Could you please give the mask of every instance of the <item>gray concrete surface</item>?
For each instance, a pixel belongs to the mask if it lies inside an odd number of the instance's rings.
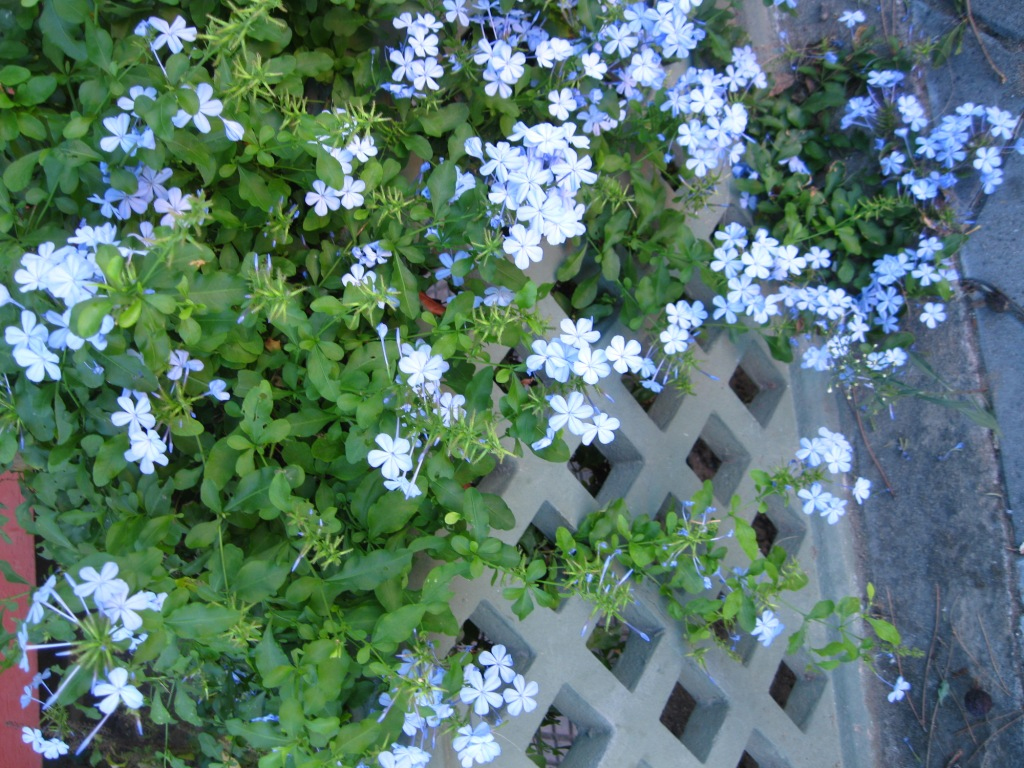
[[[870,764],[889,767],[916,766],[1009,768],[1024,765],[1024,701],[1022,691],[1020,600],[1024,562],[1016,548],[1024,539],[1024,396],[1020,387],[1024,361],[1024,324],[1005,301],[986,302],[974,291],[949,302],[949,320],[936,331],[921,333],[915,349],[939,372],[953,396],[991,406],[999,423],[998,433],[983,429],[958,412],[912,398],[899,402],[894,417],[861,413],[864,441],[852,407],[839,403],[846,434],[857,441],[859,464],[853,469],[872,479],[877,493],[854,519],[859,535],[857,576],[876,585],[880,594],[879,612],[895,620],[907,644],[920,650],[922,656],[897,662],[879,657],[876,670],[890,682],[900,673],[914,685],[906,701],[889,705],[886,686],[867,673],[862,681],[869,721],[848,701],[846,728],[857,735],[844,753],[845,765]],[[916,0],[906,5],[872,7],[860,2],[804,3],[797,17],[782,22],[791,43],[849,34],[834,21],[841,12],[857,6],[869,14],[869,24],[879,25],[884,11],[888,28],[904,36],[938,36],[963,25],[963,52],[927,75],[921,85],[936,116],[968,100],[1020,113],[1024,107],[1024,4],[1019,0],[972,0],[971,10],[982,41],[950,0]],[[1011,300],[1024,306],[1024,158],[1015,155],[1004,164],[1005,184],[993,197],[978,196],[975,185],[961,185],[953,202],[977,229],[960,255],[962,274],[996,286]],[[910,381],[932,393],[943,388],[920,371]],[[870,456],[869,449],[886,472],[891,494]],[[815,398],[809,389],[804,396],[808,404]],[[1007,77],[1002,83],[993,66]]]

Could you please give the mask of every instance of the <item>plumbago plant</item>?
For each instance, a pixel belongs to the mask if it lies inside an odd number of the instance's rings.
[[[522,677],[501,645],[440,654],[428,638],[460,633],[449,604],[455,579],[498,574],[518,616],[572,594],[593,603],[596,614],[621,619],[635,582],[658,583],[696,649],[749,632],[767,646],[782,630],[778,597],[806,580],[779,546],[761,553],[737,501],[718,513],[708,488],[660,523],[612,504],[547,550],[527,554],[491,534],[516,525],[503,499],[474,487],[501,459],[529,450],[555,462],[568,460],[567,431],[587,444],[612,442],[620,425],[596,396],[605,377],[628,374],[650,391],[685,383],[696,360],[693,341],[707,325],[841,322],[868,345],[867,312],[831,280],[829,253],[730,222],[704,244],[686,228],[686,216],[706,202],[720,173],[743,171],[765,78],[730,9],[687,0],[659,3],[391,3],[186,0],[170,8],[75,0],[43,0],[0,12],[0,235],[4,345],[0,345],[0,462],[20,470],[26,502],[16,514],[52,568],[18,633],[21,662],[38,650],[51,667],[24,694],[45,706],[47,731],[25,729],[25,742],[48,757],[90,746],[118,748],[100,727],[112,717],[178,730],[193,742],[176,753],[162,736],[152,743],[164,763],[379,766],[425,766],[438,734],[450,737],[464,767],[493,760],[500,750],[491,728],[535,706],[536,684]],[[849,444],[827,429],[804,444],[795,464],[759,477],[759,509],[771,494],[797,493],[805,512],[838,522],[846,500],[825,490],[826,475],[850,471]],[[823,666],[899,649],[899,634],[871,612],[870,597],[816,605],[792,642],[798,646],[810,622],[829,623],[839,639],[815,650]],[[683,297],[686,284],[697,274],[718,291],[711,308]],[[550,295],[572,314],[552,333],[538,305]],[[530,277],[569,243],[554,285]],[[637,338],[603,337],[599,321],[613,315]],[[528,348],[522,363],[491,359],[496,345]],[[732,530],[747,565],[724,563]],[[866,615],[876,638],[857,634]]]

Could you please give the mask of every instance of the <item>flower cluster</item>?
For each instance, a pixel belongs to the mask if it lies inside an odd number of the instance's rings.
[[[412,402],[407,403],[399,410],[407,417],[404,427],[400,417],[393,439],[388,433],[379,433],[374,440],[378,447],[367,454],[369,465],[380,470],[388,490],[401,490],[408,499],[421,494],[416,481],[429,449],[439,441],[435,438],[424,445],[414,473],[410,478],[407,474],[413,467],[413,444],[407,439],[400,436],[401,432],[416,431],[425,420],[429,422],[431,417],[449,429],[464,416],[465,396],[441,389],[442,376],[450,367],[440,355],[433,354],[431,347],[420,340],[414,345],[399,342],[400,357],[398,361],[399,381],[407,390]],[[386,346],[382,332],[381,341],[386,357]]]
[[[528,373],[541,371],[554,382],[567,384],[574,375],[586,385],[595,386],[614,371],[621,374],[628,372],[654,374],[657,366],[648,358],[642,357],[639,342],[616,335],[605,348],[594,346],[601,338],[600,332],[594,329],[592,319],[582,318],[576,321],[566,318],[561,321],[559,338],[550,340],[538,339],[531,343],[532,354],[525,360]],[[540,450],[549,445],[558,431],[564,427],[571,433],[580,436],[585,444],[590,445],[595,439],[604,444],[611,443],[620,424],[618,419],[600,411],[582,391],[571,391],[566,394],[552,394],[547,401],[554,414],[549,417],[546,437],[532,445],[535,450]]]
[[[500,744],[494,738],[493,729],[502,722],[499,712],[503,708],[511,718],[533,711],[537,705],[535,698],[539,691],[538,684],[515,672],[513,659],[504,645],[499,644],[479,653],[476,665],[468,662],[462,670],[463,686],[456,697],[446,697],[442,685],[445,674],[444,667],[432,659],[405,650],[399,657],[403,661],[398,670],[398,685],[380,696],[380,704],[387,710],[393,706],[401,690],[411,693],[412,709],[404,714],[403,733],[421,746],[393,743],[391,749],[380,753],[377,758],[381,768],[423,768],[429,764],[432,755],[421,747],[433,742],[437,730],[446,722],[463,722],[452,742],[463,768],[491,762],[501,754]],[[456,707],[459,702],[469,707],[478,720],[475,724],[462,717]]]
[[[826,468],[832,475],[840,475],[850,471],[852,464],[852,447],[843,435],[821,427],[817,437],[801,438],[800,448],[796,453],[796,458],[806,469]],[[822,483],[816,479],[806,487],[801,488],[796,495],[803,500],[802,508],[804,513],[809,515],[818,512],[832,524],[836,524],[846,511],[846,500],[838,497],[823,489]],[[857,479],[852,489],[853,495],[858,504],[862,504],[870,495],[870,481],[862,477]]]
[[[45,709],[54,704],[76,676],[83,672],[92,678],[91,693],[100,700],[95,705],[104,716],[77,749],[79,755],[121,703],[130,709],[139,709],[145,703],[142,694],[131,682],[131,673],[123,665],[121,655],[132,652],[147,638],[147,634],[139,631],[143,625],[142,611],[161,611],[167,594],[144,591],[133,593],[128,583],[118,577],[119,566],[113,561],[104,563],[99,571],[90,566],[80,569],[77,583],[70,575],[64,575],[70,591],[81,604],[84,615],[79,615],[60,593],[56,576],[50,576],[44,584],[33,593],[28,613],[17,634],[22,654],[19,666],[25,671],[29,670],[28,652],[44,649],[54,651],[58,657],[70,657],[74,665],[64,670],[60,685],[41,703]],[[30,642],[31,629],[46,624],[47,620],[68,623],[81,638],[39,644]],[[38,730],[26,728],[23,732],[23,741],[48,758],[54,758],[69,751],[61,739],[44,739]],[[36,700],[33,691],[43,685],[50,675],[48,670],[38,676],[26,690],[21,702],[23,708]],[[52,637],[67,637],[66,629],[47,626],[44,631]],[[91,599],[94,610],[90,610],[87,598]]]
[[[904,74],[894,69],[868,72],[868,95],[850,99],[840,124],[844,130],[854,126],[874,132],[879,125],[897,124],[890,136],[879,137],[880,163],[883,174],[920,202],[934,201],[942,191],[955,185],[960,177],[974,170],[985,193],[990,195],[1003,183],[1002,156],[1013,149],[1024,155],[1024,141],[1012,143],[1019,117],[998,107],[964,103],[932,125],[923,106],[914,94],[902,93],[898,88],[904,80]],[[893,120],[882,118],[892,114]]]

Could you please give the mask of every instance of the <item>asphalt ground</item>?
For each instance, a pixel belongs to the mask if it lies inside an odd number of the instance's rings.
[[[852,561],[862,586],[871,581],[878,591],[877,613],[893,620],[918,656],[901,660],[877,657],[876,673],[862,669],[860,685],[845,688],[851,698],[861,689],[866,702],[846,701],[846,766],[1016,768],[1024,765],[1024,694],[1020,598],[1024,561],[1019,548],[1024,536],[1024,330],[1024,158],[1014,155],[1004,163],[1004,186],[989,198],[967,183],[949,200],[975,231],[959,255],[963,288],[947,306],[948,320],[936,330],[920,332],[914,351],[928,362],[941,381],[919,369],[910,373],[910,382],[923,391],[984,406],[995,414],[999,430],[983,428],[956,410],[912,397],[898,401],[892,413],[870,414],[840,397],[823,393],[822,413],[835,415],[857,450],[856,473],[871,478],[876,493],[849,521],[856,531]],[[850,32],[836,21],[843,11],[859,8],[868,15],[868,23],[908,42],[962,31],[962,50],[942,66],[923,72],[917,87],[936,117],[965,101],[998,106],[1020,115],[1024,107],[1024,0],[974,0],[959,6],[951,0],[921,0],[875,4],[828,0],[801,3],[795,16],[779,14],[780,46],[798,47],[822,39],[849,40]],[[888,702],[888,685],[900,674],[914,686],[903,702]]]

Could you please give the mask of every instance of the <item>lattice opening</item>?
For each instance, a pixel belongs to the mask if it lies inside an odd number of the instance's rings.
[[[784,661],[779,664],[768,693],[780,708],[785,709],[787,704],[796,685],[797,676]]]
[[[790,507],[779,497],[770,497],[767,502],[768,510],[764,513],[756,513],[751,523],[758,538],[758,546],[763,555],[767,556],[772,546],[782,547],[788,555],[795,555],[800,547],[807,530],[804,518]]]
[[[642,468],[643,460],[639,453],[624,434],[618,433],[613,443],[599,446],[596,442],[588,446],[581,444],[572,455],[567,467],[589,494],[602,503],[625,496]]]
[[[640,407],[644,411],[649,413],[659,397],[659,393],[643,384],[644,380],[641,376],[631,373],[625,373],[621,378],[623,385]]]
[[[634,690],[652,656],[661,636],[662,627],[643,607],[642,603],[635,603],[626,610],[625,622],[613,619],[601,622],[595,626],[587,640],[587,648],[628,690]]]
[[[706,442],[699,437],[685,460],[687,464],[701,482],[713,480],[723,462]]]
[[[767,556],[778,535],[778,529],[766,513],[758,513],[752,520],[751,525],[755,533],[758,548],[762,555]]]
[[[824,675],[810,670],[799,675],[794,669],[808,669],[805,659],[791,659],[780,662],[769,691],[772,698],[778,705],[801,730],[806,730],[825,688],[826,680]]]
[[[680,500],[673,494],[669,492],[655,517],[656,522],[664,524],[669,511],[674,511],[678,514],[681,507]]]
[[[596,498],[612,470],[612,465],[595,445],[585,445],[581,444],[572,455],[568,464],[569,470],[590,494]]]
[[[757,641],[751,634],[743,632],[737,627],[730,632],[724,621],[720,620],[713,623],[710,627],[721,647],[736,657],[743,665],[748,665],[758,645]],[[724,595],[720,593],[716,599],[722,599]]]
[[[727,500],[732,496],[742,479],[750,460],[749,454],[718,416],[711,415],[686,458],[687,465],[700,481],[712,480],[717,498]]]
[[[727,714],[727,705],[721,692],[702,671],[696,670],[677,682],[660,716],[660,722],[696,757],[702,762],[706,760]]]
[[[559,766],[563,765],[577,738],[579,732],[575,724],[555,707],[551,706],[545,715],[540,726],[535,733],[527,750],[527,754],[537,765],[546,766]]]
[[[610,730],[608,723],[574,691],[567,686],[563,686],[532,738],[526,751],[528,756],[535,764],[549,768],[560,766],[567,768],[591,768],[599,764],[607,746]]]
[[[790,762],[782,756],[773,744],[759,731],[755,729],[750,737],[737,768],[790,768]]]
[[[748,406],[754,402],[760,393],[760,388],[757,384],[747,373],[742,366],[738,366],[729,381],[729,387],[740,400],[743,404]]]
[[[660,716],[660,722],[678,739],[682,739],[687,724],[697,708],[697,700],[681,685],[677,682]]]
[[[467,648],[476,652],[492,649],[496,645],[504,645],[507,652],[511,655],[516,672],[525,675],[533,662],[534,655],[529,645],[520,635],[489,602],[483,600],[463,624],[457,647]]]
[[[768,356],[758,344],[751,342],[743,354],[729,382],[730,388],[762,426],[767,426],[785,390],[785,382]]]

